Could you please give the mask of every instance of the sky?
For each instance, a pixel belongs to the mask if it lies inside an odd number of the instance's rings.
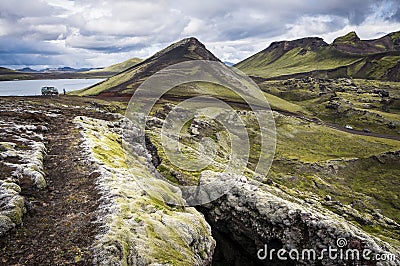
[[[355,30],[361,39],[377,38],[391,32],[400,30],[400,0],[273,0],[111,0],[107,1],[95,0],[0,0],[0,66],[18,68],[27,66],[37,69],[48,67],[68,66],[77,68],[84,67],[101,67],[124,61],[132,57],[147,58],[159,50],[178,40],[193,36],[199,39],[215,55],[223,61],[236,63],[267,47],[272,41],[289,40],[312,36],[322,37],[329,44],[337,37]]]

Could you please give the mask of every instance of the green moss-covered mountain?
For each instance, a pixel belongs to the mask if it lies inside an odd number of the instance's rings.
[[[234,66],[251,76],[263,79],[281,79],[313,76],[317,77],[330,78],[348,77],[389,81],[400,81],[400,32],[392,33],[375,40],[361,40],[354,31],[344,36],[339,37],[331,44],[327,44],[322,38],[312,37],[291,41],[274,42],[266,49],[242,61]],[[145,60],[131,66],[102,82],[74,93],[83,96],[96,95],[105,97],[110,96],[116,96],[131,95],[138,86],[151,75],[167,66],[190,60],[207,60],[220,61],[197,39],[192,37],[180,41],[171,45]]]
[[[102,82],[75,93],[82,96],[93,95],[107,96],[124,95],[131,95],[136,88],[147,78],[158,71],[170,65],[191,60],[204,60],[221,61],[205,48],[205,46],[195,38],[187,38],[173,44],[158,52],[149,58]]]
[[[316,37],[304,38],[292,41],[286,41],[274,42],[267,48],[235,65],[238,68],[249,75],[266,79],[278,79],[294,77],[303,77],[312,75],[318,77],[326,77],[330,78],[347,77],[382,80],[389,81],[400,81],[400,32],[396,32],[388,34],[378,39],[370,40],[361,40],[354,31],[334,40],[332,44],[328,44],[320,38]]]

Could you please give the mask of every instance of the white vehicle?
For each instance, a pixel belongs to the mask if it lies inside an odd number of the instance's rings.
[[[353,127],[349,125],[346,125],[345,128],[351,130],[353,130]]]
[[[59,93],[57,89],[58,88],[56,88],[52,86],[45,86],[41,88],[41,91],[42,95],[59,95]]]

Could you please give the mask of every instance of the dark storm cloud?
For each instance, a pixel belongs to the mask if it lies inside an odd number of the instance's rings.
[[[400,0],[398,4],[397,2],[397,5],[392,8],[396,11],[390,16],[390,19],[396,21],[400,22]]]
[[[0,37],[7,36],[11,36],[28,39],[29,38],[40,40],[52,40],[56,38],[65,31],[65,26],[66,20],[58,16],[64,12],[62,8],[51,6],[43,1],[33,0],[21,0],[17,2],[10,0],[2,0],[0,3]]]
[[[51,56],[44,54],[32,54],[24,53],[22,54],[16,53],[12,54],[2,54],[0,58],[0,65],[8,65],[19,66],[19,65],[23,66],[28,65],[33,66],[42,65],[64,65],[64,61],[62,58],[58,58],[53,56]]]
[[[9,18],[15,20],[19,18],[30,17],[44,17],[49,15],[53,15],[60,14],[63,10],[50,5],[44,1],[40,1],[20,0],[17,2],[13,0],[2,0],[0,3],[0,18]]]
[[[232,0],[204,0],[200,1],[174,0],[133,1],[129,0],[100,1],[96,0],[21,0],[17,2],[12,0],[0,0],[0,49],[2,65],[32,65],[36,57],[43,65],[46,59],[50,65],[57,61],[76,66],[105,65],[118,62],[133,56],[146,57],[174,41],[190,36],[195,36],[205,43],[212,51],[224,61],[229,60],[237,61],[265,47],[273,40],[297,38],[313,35],[329,37],[356,29],[366,36],[374,36],[378,32],[385,32],[399,30],[399,0],[386,1],[360,0],[331,0],[327,1],[313,0],[298,1],[286,0],[250,0],[246,1]]]
[[[48,43],[37,43],[21,39],[14,37],[8,37],[4,38],[0,38],[0,53],[3,57],[7,54],[26,54],[47,55],[61,55],[63,52],[59,49]]]
[[[397,21],[400,21],[400,7],[397,11],[391,18]]]
[[[287,30],[286,25],[294,23],[303,16],[308,16],[329,15],[339,17],[343,20],[348,20],[350,24],[361,24],[371,12],[371,5],[377,2],[372,0],[354,0],[346,1],[338,0],[322,1],[318,0],[300,1],[291,1],[287,0],[273,1],[257,1],[253,0],[247,1],[213,1],[219,3],[212,3],[208,4],[208,1],[196,1],[196,4],[188,4],[187,1],[179,0],[176,5],[179,6],[184,13],[203,20],[221,36],[217,37],[225,37],[231,40],[262,35],[265,37],[270,37],[282,34]]]
[[[321,15],[331,15],[340,17],[349,20],[350,24],[354,24],[357,25],[363,22],[367,16],[371,14],[372,10],[371,9],[372,4],[376,3],[381,1],[369,0],[357,0],[345,1],[337,0],[323,1],[313,0],[309,2],[308,8],[306,5],[304,12],[305,14],[310,15],[320,14]]]
[[[139,50],[147,46],[143,43],[141,43],[134,39],[127,36],[124,38],[114,36],[110,36],[82,35],[77,35],[75,36],[73,35],[66,38],[66,45],[70,47],[110,53],[116,53],[125,52],[133,50]]]

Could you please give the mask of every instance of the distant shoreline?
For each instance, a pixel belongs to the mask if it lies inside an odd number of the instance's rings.
[[[59,93],[62,94],[64,89],[68,92],[82,89],[90,86],[104,80],[104,78],[82,78],[76,79],[70,78],[66,78],[62,79],[59,78],[55,79],[43,79],[21,80],[13,80],[0,82],[0,96],[30,96],[41,95],[41,88],[44,86],[51,86],[57,88]]]

